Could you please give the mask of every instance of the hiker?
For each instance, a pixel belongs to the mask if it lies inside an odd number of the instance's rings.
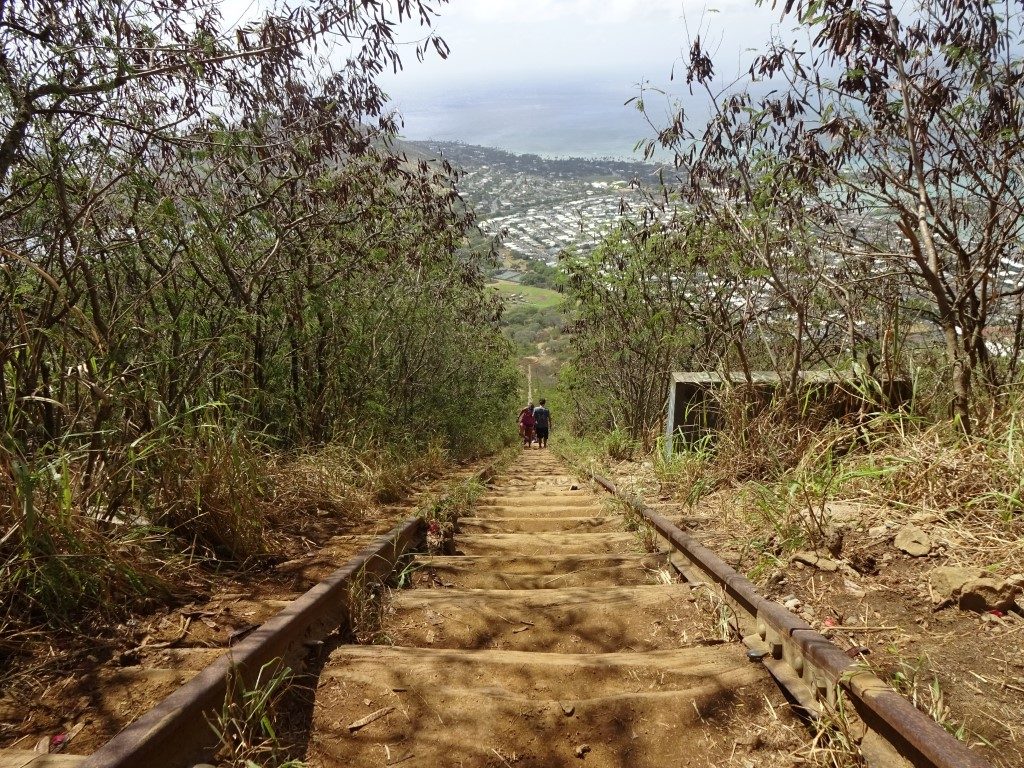
[[[551,417],[550,412],[546,407],[546,400],[542,398],[539,402],[539,406],[533,410],[533,416],[535,424],[535,430],[539,448],[546,448],[551,422]]]
[[[534,406],[531,401],[519,414],[519,424],[520,434],[523,440],[524,448],[532,447],[532,443],[534,439],[535,420],[534,413]]]

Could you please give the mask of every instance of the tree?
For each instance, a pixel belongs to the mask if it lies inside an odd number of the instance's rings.
[[[433,7],[414,0],[327,0],[274,11],[235,31],[209,3],[75,1],[69,4],[0,4],[0,317],[0,500],[5,530],[16,530],[22,520],[58,509],[102,521],[141,522],[214,538],[214,526],[203,526],[207,469],[240,461],[232,446],[291,449],[338,440],[413,450],[442,439],[456,452],[473,454],[501,429],[516,382],[499,326],[501,306],[484,286],[485,258],[461,248],[473,219],[455,191],[455,171],[446,162],[413,162],[393,149],[398,117],[388,114],[376,78],[383,68],[400,66],[394,22],[415,15],[429,26]],[[337,69],[321,54],[325,43],[344,40],[352,53]],[[0,556],[14,563],[30,545],[16,536],[6,539]],[[168,488],[185,488],[196,477],[196,498],[174,498]],[[429,30],[424,45],[447,52]]]
[[[737,87],[724,94],[713,91],[715,68],[699,36],[692,42],[686,68],[687,84],[702,89],[717,106],[713,119],[702,129],[692,127],[682,111],[658,139],[676,150],[677,164],[688,173],[682,192],[707,217],[715,202],[731,217],[736,210],[757,214],[736,224],[745,251],[772,274],[773,288],[788,300],[797,320],[810,295],[794,294],[773,272],[802,248],[832,303],[845,313],[851,342],[877,343],[893,337],[894,302],[935,322],[944,339],[952,413],[966,431],[971,428],[971,385],[977,377],[995,394],[1011,368],[995,361],[985,336],[992,323],[1020,328],[1022,193],[1020,7],[949,0],[924,0],[898,13],[885,1],[815,0],[785,5],[811,39],[810,45],[776,39],[751,67],[749,86],[764,80],[773,90]],[[857,333],[854,309],[866,298],[886,308],[882,326],[869,334]],[[778,233],[800,232],[795,242],[778,243]],[[1020,334],[1015,334],[1010,360],[1017,360]]]
[[[738,314],[732,291],[736,284],[726,276],[718,280],[720,245],[712,237],[682,236],[667,232],[650,232],[626,224],[610,234],[592,254],[582,255],[567,252],[562,255],[567,301],[568,329],[572,334],[572,356],[566,382],[571,383],[580,421],[587,427],[621,428],[634,438],[649,444],[651,433],[663,414],[669,374],[674,369],[713,367],[733,341],[732,330]]]

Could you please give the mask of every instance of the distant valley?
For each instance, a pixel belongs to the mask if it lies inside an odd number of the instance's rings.
[[[503,245],[512,255],[553,264],[560,251],[570,246],[582,251],[591,250],[614,225],[623,210],[643,204],[637,186],[656,183],[658,166],[625,160],[568,158],[552,159],[530,154],[516,154],[497,149],[444,141],[406,142],[417,151],[430,156],[442,156],[465,173],[459,183],[459,191],[476,212],[481,230],[489,236],[502,235]]]

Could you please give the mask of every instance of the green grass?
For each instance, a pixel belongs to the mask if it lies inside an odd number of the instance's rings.
[[[490,284],[498,293],[511,302],[535,306],[541,309],[553,308],[563,301],[563,296],[557,292],[549,289],[524,285],[506,280],[496,280]]]

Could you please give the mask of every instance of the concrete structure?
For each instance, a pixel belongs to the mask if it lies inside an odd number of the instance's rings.
[[[751,400],[767,405],[784,379],[775,371],[752,371],[749,378],[741,371],[730,371],[725,373],[682,371],[671,373],[665,428],[665,458],[673,455],[677,440],[690,445],[720,430],[724,419],[715,391],[728,387],[740,389]],[[828,370],[799,372],[800,386],[818,402],[828,401],[835,418],[857,412],[867,403],[864,397],[862,380],[850,373]],[[878,400],[882,401],[885,408],[897,408],[910,401],[912,393],[910,383],[904,380],[895,379],[878,382]]]

